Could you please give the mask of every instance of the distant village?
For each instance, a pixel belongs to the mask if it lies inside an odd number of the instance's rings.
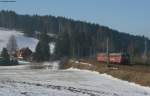
[[[1,52],[0,59],[0,65],[15,65],[19,64],[18,61],[18,60],[22,60],[29,61],[29,62],[33,61],[34,52],[32,52],[32,51],[29,47],[21,48],[19,49],[17,44],[16,39],[14,35],[12,35],[9,39],[8,43],[7,44],[6,48],[3,48]]]
[[[2,52],[1,53],[0,61],[0,65],[15,65],[19,64],[18,61],[19,60],[33,61],[32,60],[33,56],[33,52],[27,47],[28,48],[22,48],[18,50],[15,50],[17,51],[13,53],[9,53],[7,49],[8,48],[3,48]],[[3,54],[5,55],[2,55]]]
[[[13,35],[11,36],[10,37],[7,44],[5,48],[4,47],[0,53],[0,65],[5,65],[3,66],[7,65],[5,66],[10,65],[17,65],[19,64],[18,61],[25,61],[32,62],[33,60],[33,59],[37,61],[39,61],[37,60],[41,61],[43,60],[41,59],[41,60],[38,58],[41,58],[40,56],[42,53],[40,50],[41,48],[39,47],[44,46],[40,44],[42,44],[40,40],[40,43],[38,45],[39,50],[37,48],[37,50],[40,52],[35,53],[35,52],[32,51],[28,46],[23,48],[18,48],[18,47],[15,36]],[[49,56],[47,56],[48,59],[46,60],[49,60]],[[49,53],[49,49],[48,51],[47,53]],[[37,53],[41,53],[39,54],[37,54]],[[49,48],[49,46],[47,47]],[[34,55],[36,54],[36,56]]]

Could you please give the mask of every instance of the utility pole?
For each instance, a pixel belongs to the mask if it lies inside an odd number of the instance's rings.
[[[77,45],[77,58],[79,58],[79,45]]]
[[[110,66],[109,57],[109,38],[107,38],[107,50],[106,54],[107,58],[107,66],[109,67]]]
[[[72,57],[75,58],[75,49],[73,45],[73,50]]]
[[[61,24],[60,23],[62,22],[59,22],[59,34],[61,31]]]
[[[144,62],[146,65],[147,61],[147,58],[148,60],[147,55],[147,41],[145,37],[145,41],[144,45],[145,43],[144,54]]]
[[[96,45],[94,50],[95,54],[94,52],[95,57],[97,52],[98,54],[98,51],[99,47],[98,49],[99,43],[99,31],[97,31],[96,34]]]

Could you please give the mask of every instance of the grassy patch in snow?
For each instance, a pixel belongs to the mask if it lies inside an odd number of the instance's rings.
[[[106,64],[97,62],[96,60],[92,59],[83,59],[83,60],[78,62],[78,61],[69,60],[64,64],[64,68],[67,68],[65,69],[72,67],[81,69],[85,69],[99,72],[100,73],[106,73],[113,76],[114,77],[124,80],[131,82],[134,82],[141,85],[146,86],[150,86],[150,66],[140,65],[131,65],[133,66],[125,65],[112,65],[112,67],[108,68]]]

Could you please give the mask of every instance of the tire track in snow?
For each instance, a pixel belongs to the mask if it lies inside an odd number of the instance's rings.
[[[15,84],[20,84],[29,85],[41,87],[54,89],[55,90],[65,90],[75,93],[79,93],[86,94],[90,96],[109,96],[107,95],[111,96],[109,95],[114,96],[120,96],[118,94],[114,93],[110,93],[101,91],[97,91],[85,89],[72,87],[61,86],[55,85],[51,85],[36,83],[25,82],[19,81],[15,81],[8,80],[4,81],[1,82],[5,83],[8,84],[8,83],[12,84],[17,83]]]

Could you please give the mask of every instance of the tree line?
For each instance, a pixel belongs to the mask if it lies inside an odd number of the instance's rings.
[[[109,46],[110,52],[127,52],[135,56],[142,56],[144,52],[144,42],[146,39],[147,43],[147,47],[148,53],[149,55],[150,47],[150,40],[147,38],[143,36],[137,36],[131,35],[127,33],[120,32],[116,30],[112,29],[108,27],[93,23],[78,21],[70,19],[68,19],[64,17],[57,17],[49,15],[42,16],[36,15],[20,15],[12,11],[6,11],[2,10],[1,12],[0,10],[0,27],[3,27],[11,29],[21,30],[25,35],[35,37],[37,33],[37,32],[49,34],[48,33],[56,34],[58,36],[55,40],[56,44],[55,51],[55,55],[58,57],[62,57],[66,56],[71,57],[85,57],[94,56],[99,52],[106,52],[106,42],[108,37],[109,39]],[[41,44],[37,45],[40,46],[44,46]]]

